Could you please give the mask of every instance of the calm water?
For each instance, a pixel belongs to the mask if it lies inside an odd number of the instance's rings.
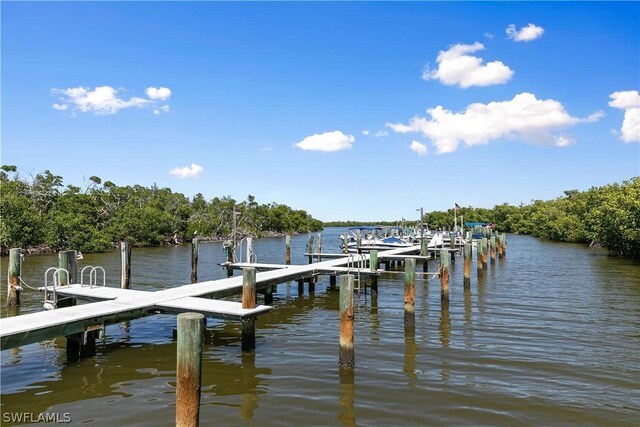
[[[463,292],[461,260],[452,269],[449,310],[441,309],[439,281],[416,276],[416,332],[405,331],[403,320],[403,275],[387,273],[379,282],[379,296],[356,294],[355,374],[341,376],[338,371],[338,292],[328,291],[328,278],[321,279],[314,294],[298,295],[296,282],[278,285],[273,311],[257,320],[257,352],[243,355],[240,350],[240,324],[209,320],[203,365],[201,425],[245,426],[249,425],[380,426],[456,425],[635,426],[640,425],[640,263],[610,258],[605,252],[577,245],[552,243],[522,236],[508,236],[508,254],[479,280],[473,263],[471,292]],[[7,413],[68,413],[73,423],[106,426],[169,426],[175,423],[175,345],[172,334],[176,321],[174,316],[159,315],[107,327],[106,340],[99,342],[96,356],[76,363],[66,364],[63,338],[1,352],[2,422]],[[154,291],[190,282],[190,246],[132,250],[132,288]],[[217,263],[224,259],[220,243],[200,244],[199,279],[208,280],[226,276]],[[119,252],[87,255],[78,265],[102,265],[107,270],[107,285],[119,285]],[[259,262],[283,263],[285,239],[266,239],[253,242]],[[27,284],[40,285],[45,269],[56,264],[56,256],[25,257],[23,272]],[[43,296],[25,289],[21,314],[41,310]],[[303,263],[307,235],[292,238],[293,263]],[[324,251],[337,251],[338,228],[323,231]],[[6,277],[6,259],[2,259],[2,277]]]

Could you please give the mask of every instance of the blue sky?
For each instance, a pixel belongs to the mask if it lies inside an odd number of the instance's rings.
[[[455,204],[487,208],[505,202],[516,204],[561,196],[566,189],[585,189],[640,176],[640,3],[472,2],[237,3],[109,2],[2,2],[2,164],[15,164],[23,176],[49,170],[64,177],[65,183],[85,187],[91,175],[119,184],[167,187],[191,197],[200,191],[207,199],[228,195],[241,202],[251,193],[259,203],[275,202],[302,209],[321,220],[392,220],[417,217],[416,209],[447,210]]]

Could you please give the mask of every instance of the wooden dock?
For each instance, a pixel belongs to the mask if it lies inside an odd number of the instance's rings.
[[[2,350],[61,336],[69,336],[102,328],[108,324],[161,313],[176,314],[186,312],[198,312],[209,318],[242,320],[251,319],[270,310],[271,306],[261,305],[251,309],[242,309],[242,303],[218,299],[243,293],[243,277],[235,276],[224,279],[194,283],[154,292],[97,286],[92,287],[73,284],[56,288],[58,297],[89,301],[85,304],[58,308],[51,310],[0,319],[0,346]],[[301,281],[321,274],[334,275],[350,273],[378,274],[367,269],[354,267],[357,263],[368,262],[370,254],[361,254],[354,257],[346,257],[304,265],[271,265],[270,270],[256,273],[256,290],[269,288],[280,283],[296,280]],[[406,257],[419,252],[419,246],[384,251],[378,254],[378,259],[396,256]],[[233,268],[260,267],[266,269],[268,265],[255,265],[238,263]]]

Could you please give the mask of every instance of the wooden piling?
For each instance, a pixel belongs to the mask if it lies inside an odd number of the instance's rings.
[[[483,269],[487,270],[487,264],[488,240],[485,236],[483,239],[482,237],[482,261]]]
[[[491,265],[494,265],[496,261],[496,237],[494,232],[492,232],[490,238],[490,259]]]
[[[348,252],[348,242],[349,240],[347,232],[346,231],[343,235],[343,253],[347,254]]]
[[[354,346],[354,303],[353,299],[354,285],[354,275],[349,274],[340,276],[340,294],[339,298],[340,318],[339,357],[339,369],[353,369],[355,365]]]
[[[318,233],[317,238],[317,251],[318,255],[317,256],[317,260],[319,263],[322,259],[321,252],[322,254],[322,237],[321,233]]]
[[[476,262],[477,272],[479,273],[484,270],[483,269],[482,258],[482,241],[483,240],[480,239],[476,240]]]
[[[304,279],[299,279],[298,281],[297,279],[298,291],[298,296],[302,296],[304,293]]]
[[[253,238],[251,237],[247,237],[246,240],[247,240],[246,257],[246,262],[249,263],[253,262],[252,257],[253,259]]]
[[[233,242],[231,241],[226,241],[223,243],[223,247],[226,253],[227,257],[227,277],[232,277],[234,269],[231,265],[234,261],[234,255],[235,247]],[[234,213],[234,220],[235,218],[235,211]]]
[[[470,288],[471,275],[472,253],[472,247],[471,243],[465,243],[464,248],[463,254],[464,258],[464,274],[463,285],[465,290]]]
[[[373,273],[377,272],[378,268],[378,250],[370,250],[370,257],[369,261],[370,271]],[[371,291],[377,293],[378,291],[378,279],[377,275],[371,275]]]
[[[404,279],[404,318],[405,324],[415,324],[415,282],[416,260],[411,258],[405,260]]]
[[[449,303],[449,261],[446,249],[441,249],[440,258],[440,270],[439,274],[441,287],[441,303]]]
[[[310,265],[313,261],[313,258],[311,254],[313,253],[314,245],[314,236],[311,234],[309,234],[309,239],[307,247],[308,258],[308,262]]]
[[[58,276],[60,281],[59,285],[63,286],[74,283],[77,283],[77,251],[73,250],[67,250],[58,252],[58,267],[67,271],[60,271]],[[68,277],[66,272],[69,272]]]
[[[198,261],[199,249],[199,241],[197,238],[193,238],[191,243],[192,243],[191,247],[192,251],[191,256],[191,283],[196,283],[198,279],[197,278]]]
[[[291,262],[291,236],[286,234],[285,239],[285,264],[290,266]]]
[[[180,313],[177,318],[177,357],[176,380],[176,427],[193,427],[199,425],[200,398],[201,391],[203,340],[206,322],[204,316],[199,313]]]
[[[20,305],[20,278],[22,275],[22,263],[21,248],[12,248],[9,253],[8,274],[8,281],[7,286],[8,290],[7,299],[7,306],[11,307]]]
[[[329,289],[333,291],[334,290],[336,289],[336,281],[337,283],[336,276],[334,275],[330,275],[329,277],[329,281],[330,285]]]
[[[131,248],[129,242],[125,241],[120,241],[121,265],[121,289],[130,289],[131,262]]]
[[[256,307],[256,271],[254,267],[243,268],[243,278],[242,309],[251,309]],[[242,351],[251,351],[255,349],[255,318],[242,318]]]
[[[506,255],[506,233],[503,233],[499,235],[500,248],[499,252],[499,256],[500,258],[504,258]]]
[[[421,238],[421,253],[420,251],[421,256],[425,256],[425,257],[429,255],[428,244],[428,240],[424,238]],[[424,260],[423,261],[423,272],[427,272],[428,270],[428,260],[426,259]]]

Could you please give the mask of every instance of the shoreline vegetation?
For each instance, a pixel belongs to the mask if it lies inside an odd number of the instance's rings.
[[[0,251],[4,256],[12,247],[21,247],[29,253],[48,253],[71,248],[85,252],[105,252],[115,249],[118,241],[127,240],[133,246],[155,246],[188,242],[196,235],[202,241],[224,241],[231,235],[233,211],[237,212],[237,232],[239,237],[270,237],[319,231],[324,227],[363,225],[357,221],[343,221],[321,222],[306,212],[276,203],[258,204],[252,194],[244,201],[238,202],[229,196],[216,197],[207,202],[200,192],[191,199],[168,188],[133,186],[120,186],[95,176],[90,177],[86,188],[63,184],[63,178],[47,170],[34,176],[21,177],[15,166],[5,165],[0,168]],[[568,190],[560,197],[549,201],[537,200],[516,206],[505,203],[490,209],[467,207],[425,213],[422,220],[432,229],[451,228],[455,213],[466,222],[492,222],[500,232],[523,234],[550,240],[581,243],[606,247],[611,255],[640,259],[640,176],[626,181],[592,188],[586,191]],[[401,221],[375,223],[378,225],[399,225]],[[406,220],[405,225],[414,225],[418,221]]]

